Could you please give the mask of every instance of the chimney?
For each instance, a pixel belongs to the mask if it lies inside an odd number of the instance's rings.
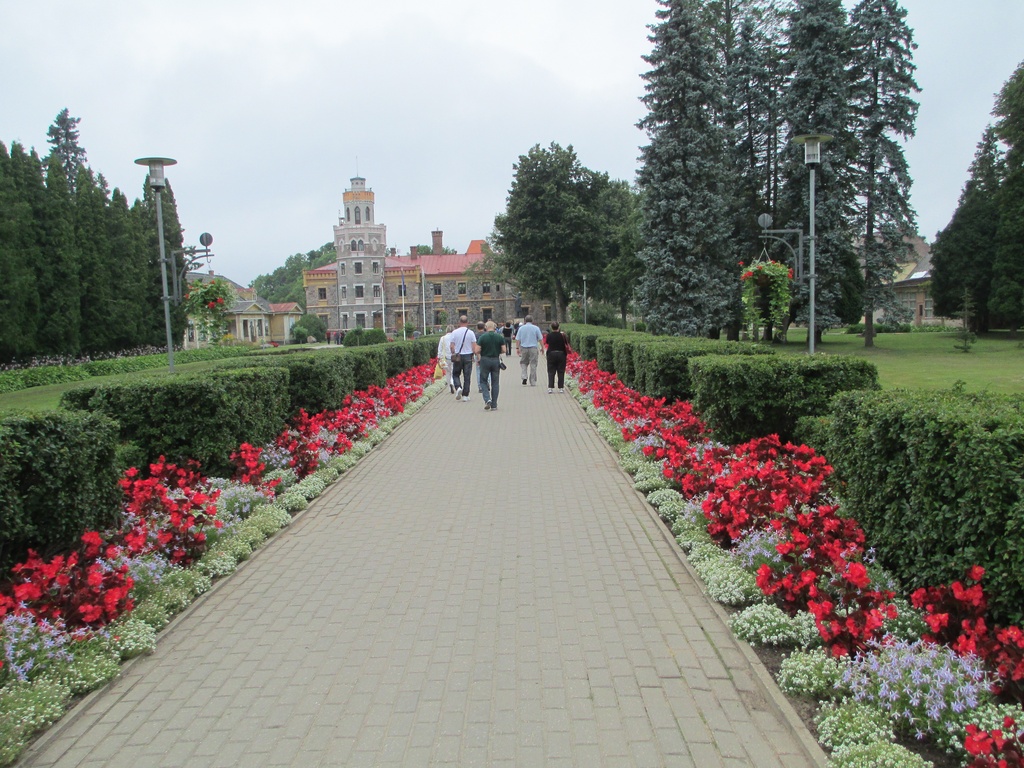
[[[443,251],[443,231],[439,230],[434,230],[432,233],[432,253],[439,256]]]

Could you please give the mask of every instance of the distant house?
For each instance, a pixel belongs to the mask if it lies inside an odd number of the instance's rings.
[[[399,335],[407,324],[420,331],[433,330],[456,321],[459,314],[466,314],[473,323],[481,320],[510,321],[532,311],[514,286],[496,280],[484,266],[484,240],[473,240],[463,254],[444,254],[442,230],[432,232],[432,253],[420,255],[414,246],[408,255],[398,256],[397,249],[387,247],[386,226],[376,221],[375,196],[362,177],[354,177],[343,196],[344,208],[334,229],[334,242],[338,257],[335,263],[303,272],[307,312],[319,316],[325,323],[329,332],[343,332],[357,327],[382,328],[390,335]],[[531,308],[539,322],[552,318],[550,304]]]
[[[190,272],[186,278],[189,283],[198,281],[211,282],[216,279],[224,280],[233,288],[236,295],[235,301],[226,313],[227,332],[233,339],[257,344],[290,342],[292,327],[304,313],[297,303],[271,303],[257,295],[254,289],[242,286],[222,275],[211,273]],[[208,343],[208,339],[202,338],[190,319],[187,325],[183,347],[196,348]]]
[[[931,276],[930,246],[922,237],[916,237],[910,241],[912,249],[909,260],[901,264],[894,283],[894,289],[899,302],[913,314],[913,325],[945,325],[949,319],[934,314],[933,301],[930,294]]]

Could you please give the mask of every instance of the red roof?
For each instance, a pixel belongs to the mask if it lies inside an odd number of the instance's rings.
[[[470,267],[483,259],[482,244],[486,241],[480,240],[473,240],[467,253],[457,254],[424,254],[416,257],[408,256],[387,257],[386,268],[391,269],[406,268],[419,270],[421,266],[427,276],[458,275],[465,273]]]
[[[275,313],[302,312],[298,304],[294,302],[289,302],[285,303],[270,303],[271,310]]]

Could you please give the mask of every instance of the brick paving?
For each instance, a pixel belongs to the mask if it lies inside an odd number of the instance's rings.
[[[731,636],[720,609],[707,599],[672,540],[571,396],[521,385],[516,357],[503,376],[498,411],[486,412],[477,392],[467,404],[440,394],[323,494],[291,525],[161,632],[157,652],[129,664],[110,686],[89,696],[28,750],[22,766],[697,766],[811,766],[824,764],[824,756],[750,650]]]

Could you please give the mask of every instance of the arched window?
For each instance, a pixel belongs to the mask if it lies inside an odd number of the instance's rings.
[[[364,251],[364,242],[360,239],[358,242],[358,249],[360,252]]]
[[[350,221],[351,219],[351,210],[350,208],[346,208],[346,219]]]
[[[355,224],[360,224],[361,222],[360,214],[360,210],[358,206],[355,209]]]
[[[354,238],[351,242],[350,247],[350,251],[355,252],[358,250],[357,246],[357,242]]]
[[[365,219],[368,224],[371,220],[371,212],[369,207],[367,206],[365,210]]]

